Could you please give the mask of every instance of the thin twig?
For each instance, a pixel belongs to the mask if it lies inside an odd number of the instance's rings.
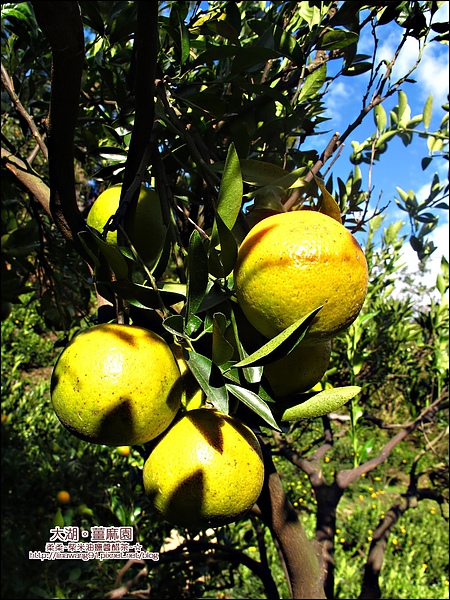
[[[42,138],[32,117],[23,106],[14,89],[13,81],[2,62],[1,67],[1,80],[10,98],[18,113],[23,117],[36,141],[46,160],[48,160],[48,150]]]

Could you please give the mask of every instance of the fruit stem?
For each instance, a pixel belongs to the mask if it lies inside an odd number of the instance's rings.
[[[162,314],[163,319],[167,318],[171,313],[166,307],[163,302],[155,279],[145,263],[140,256],[136,249],[132,243],[123,226],[119,223],[118,228],[120,232],[129,246],[135,258],[139,263],[142,268],[145,272],[155,293],[156,293],[158,299],[158,303]]]

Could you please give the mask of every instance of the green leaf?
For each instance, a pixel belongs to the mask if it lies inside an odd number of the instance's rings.
[[[328,50],[341,49],[358,42],[359,38],[358,34],[352,31],[347,31],[338,29],[327,31],[320,37],[316,45],[317,49]]]
[[[322,87],[324,83],[326,78],[327,68],[325,62],[321,67],[317,69],[307,77],[301,89],[298,99],[298,103],[300,103],[315,96]]]
[[[163,327],[169,332],[178,337],[188,338],[188,337],[184,329],[184,319],[182,315],[176,314],[178,315],[172,315],[166,318],[163,322]]]
[[[180,19],[179,25],[180,29],[181,54],[180,61],[182,65],[185,64],[189,57],[190,51],[190,45],[189,32],[184,22]]]
[[[288,175],[289,175],[289,172],[274,164],[265,162],[260,160],[250,159],[244,159],[240,161],[242,173],[242,180],[249,184],[260,187],[266,185],[270,185]]]
[[[199,65],[203,65],[209,62],[212,62],[228,58],[234,57],[239,49],[239,46],[226,45],[222,45],[216,46],[209,46],[205,52],[201,53],[190,66],[193,68]]]
[[[443,140],[440,138],[432,136],[427,137],[427,145],[430,152],[433,153],[442,150],[443,146]]]
[[[53,526],[56,527],[64,527],[65,524],[61,509],[57,508],[56,512],[53,518]]]
[[[88,1],[80,1],[79,3],[81,10],[83,21],[86,24],[102,36],[104,35],[104,30],[105,28],[102,17],[97,8],[95,3]]]
[[[237,349],[239,357],[241,361],[247,359],[248,355],[241,341],[237,322],[239,318],[239,308],[236,315],[236,309],[235,308],[231,313],[231,320],[235,346]],[[260,382],[263,371],[263,366],[245,366],[241,369],[245,379],[250,383],[256,383]],[[224,372],[229,376],[230,370]]]
[[[321,22],[323,17],[328,9],[327,3],[319,2],[302,2],[297,5],[299,14],[303,19],[303,20],[307,22],[311,31],[317,24],[318,26]],[[322,15],[322,9],[324,12]]]
[[[219,35],[223,37],[231,42],[235,44],[239,44],[239,38],[234,28],[229,24],[225,21],[218,19],[220,20],[214,20],[208,21],[207,26],[212,32],[214,34]]]
[[[320,207],[318,211],[329,216],[337,221],[342,225],[342,220],[339,206],[333,197],[329,192],[325,186],[322,180],[313,174],[314,179],[322,193],[322,197]]]
[[[228,415],[228,394],[223,377],[218,367],[208,358],[193,351],[186,351],[184,355],[190,369],[205,393],[207,398],[217,409]]]
[[[292,62],[298,66],[302,65],[303,61],[303,53],[300,45],[295,38],[281,27],[266,20],[252,19],[247,23],[258,36],[258,49],[272,47],[278,57],[288,57]]]
[[[86,226],[89,230],[95,243],[106,260],[109,266],[115,274],[118,280],[124,280],[128,278],[128,265],[124,257],[117,247],[110,244],[103,240],[98,232],[94,229],[88,226]]]
[[[209,269],[212,275],[219,278],[225,278],[230,274],[234,267],[236,262],[238,250],[237,242],[233,234],[223,222],[219,214],[216,214],[213,231],[210,244],[209,255]]]
[[[408,101],[407,96],[401,89],[398,93],[398,110],[397,115],[399,123],[401,121],[402,121],[404,114],[408,107]]]
[[[187,303],[185,317],[185,322],[187,326],[199,308],[206,294],[208,283],[208,257],[204,245],[203,236],[195,229],[190,236],[188,251],[187,266]]]
[[[237,50],[232,66],[231,71],[231,75],[236,75],[244,73],[244,72],[255,68],[271,59],[279,57],[279,53],[273,49],[253,46],[253,47],[245,46]]]
[[[322,391],[300,404],[289,408],[284,411],[281,418],[282,421],[296,421],[301,419],[312,418],[325,415],[337,410],[358,394],[362,389],[358,386],[348,386],[346,387],[329,389]]]
[[[263,399],[253,392],[243,387],[232,384],[225,384],[228,391],[241,401],[263,419],[274,429],[278,431],[281,431],[275,420],[269,407]]]
[[[220,366],[230,361],[234,353],[234,347],[228,341],[225,336],[228,323],[226,316],[222,313],[215,313],[213,316],[212,352],[213,362]]]
[[[192,315],[189,321],[186,326],[185,330],[186,334],[190,337],[200,329],[200,328],[203,324],[203,322],[201,318],[194,314],[195,315]]]
[[[27,256],[36,250],[40,246],[39,239],[39,232],[37,224],[35,220],[30,220],[26,225],[14,229],[1,237],[1,244],[2,254],[4,253],[10,256],[19,257],[19,256],[23,257]]]
[[[424,157],[421,162],[421,164],[422,170],[426,170],[426,169],[432,161],[433,160],[432,157]]]
[[[372,63],[366,62],[362,62],[360,63],[356,63],[351,65],[347,68],[343,70],[342,74],[345,76],[356,76],[366,72],[372,69]]]
[[[185,296],[179,293],[160,289],[156,291],[151,287],[131,282],[126,280],[111,282],[102,282],[111,289],[119,296],[131,304],[139,308],[145,308],[156,309],[161,307],[161,302],[166,306],[170,306],[184,300]]]
[[[263,187],[254,192],[251,196],[258,196],[262,197],[266,195],[273,195],[274,192],[279,195],[283,196],[289,189],[299,187],[305,187],[304,177],[309,170],[309,167],[300,167],[278,179],[271,184]]]
[[[233,143],[229,147],[221,182],[218,199],[217,211],[226,227],[231,231],[234,226],[242,205],[243,190],[243,186],[240,162]]]
[[[322,307],[318,307],[307,316],[297,321],[246,358],[234,365],[235,368],[247,367],[253,365],[263,366],[280,358],[292,351],[303,338],[313,319]]]
[[[31,26],[33,20],[29,5],[25,2],[20,3],[16,2],[10,3],[4,3],[1,8],[1,17],[2,21],[5,19],[15,18],[20,21],[23,21]]]
[[[379,104],[374,107],[374,116],[375,124],[379,132],[382,132],[386,127],[387,121],[387,117],[386,113],[382,104]]]
[[[294,115],[294,110],[291,104],[287,95],[280,91],[266,84],[252,84],[248,83],[240,82],[240,87],[245,90],[250,92],[258,97],[268,96],[274,100],[280,103],[285,108],[287,113]]]

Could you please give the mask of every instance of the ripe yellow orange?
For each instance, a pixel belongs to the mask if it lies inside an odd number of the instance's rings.
[[[180,370],[182,391],[181,400],[182,406],[187,410],[191,410],[199,408],[205,404],[206,396],[199,384],[191,372],[183,355],[182,348],[178,345],[172,343],[171,348],[177,361],[178,366]]]
[[[53,371],[51,383],[51,397],[54,409],[62,424],[74,435],[89,442],[117,446],[143,444],[161,434],[171,423],[180,407],[181,390],[179,369],[168,344],[158,335],[142,327],[112,324],[102,324],[90,328],[78,334],[61,353]]]
[[[321,380],[327,369],[329,364],[331,352],[331,341],[327,341],[308,346],[306,346],[301,343],[295,347],[293,351],[285,357],[267,365],[264,368],[264,374],[269,382],[275,398],[279,398],[294,394],[305,392],[309,390]]]
[[[236,417],[226,415],[214,409],[201,408],[188,412],[165,432],[152,451],[144,465],[143,474],[144,488],[156,508],[167,521],[175,525],[196,529],[204,529],[237,520],[251,508],[258,499],[264,481],[264,467],[260,445],[254,433]]]
[[[249,322],[266,337],[272,338],[299,319],[306,316],[320,306],[324,306],[316,316],[304,339],[308,344],[328,340],[347,328],[355,320],[361,309],[367,292],[368,278],[368,268],[364,254],[356,239],[341,223],[326,215],[315,211],[299,210],[270,216],[257,224],[248,234],[240,247],[234,273],[235,290],[238,301]]]
[[[61,505],[65,505],[69,503],[70,501],[70,495],[67,491],[63,490],[62,490],[57,493],[56,498],[57,502]]]
[[[131,450],[130,446],[118,446],[117,449],[118,454],[122,456],[129,456],[131,451]]]
[[[155,264],[160,256],[164,245],[167,231],[162,214],[160,200],[155,191],[142,185],[137,205],[133,211],[127,211],[124,223],[127,234],[144,262],[150,264]],[[115,185],[108,188],[98,196],[88,214],[87,222],[89,226],[102,233],[105,225],[118,209],[122,185]],[[116,231],[109,231],[105,239],[109,244],[117,245],[118,236]]]

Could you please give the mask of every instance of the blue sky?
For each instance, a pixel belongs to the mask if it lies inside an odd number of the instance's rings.
[[[424,172],[421,167],[421,159],[429,154],[425,139],[418,138],[406,148],[400,140],[395,138],[389,142],[388,149],[374,166],[372,172],[373,202],[382,194],[381,206],[388,204],[385,222],[401,220],[406,221],[407,215],[398,209],[393,198],[398,195],[396,185],[406,191],[413,189],[419,200],[427,197],[432,177],[437,171],[441,182],[445,183],[448,178],[448,163],[443,159],[435,159]],[[425,47],[420,65],[411,77],[418,83],[406,83],[402,87],[408,98],[412,116],[422,113],[425,102],[429,95],[433,93],[433,116],[429,130],[437,129],[444,114],[441,105],[448,102],[449,84],[449,59],[448,46],[434,42]],[[309,139],[311,146],[321,152],[335,131],[342,133],[361,111],[361,100],[367,86],[368,74],[355,77],[341,77],[331,87],[325,99],[329,121],[323,124],[322,129],[331,133]],[[340,157],[331,170],[334,180],[339,177],[345,181],[353,167],[348,159],[352,151],[351,140],[362,142],[376,131],[373,116],[369,114],[359,128],[351,134]],[[441,210],[439,227],[433,234],[433,241],[438,248],[433,255],[430,265],[432,271],[426,278],[427,283],[434,285],[442,255],[449,256],[448,212]],[[382,59],[391,60],[404,31],[395,22],[383,27],[384,36],[379,42],[376,64]],[[393,72],[392,82],[404,75],[416,60],[419,44],[418,40],[410,39],[402,51]],[[415,271],[418,263],[416,255],[409,244],[405,247],[404,259],[410,270]],[[361,38],[358,47],[358,53],[373,54],[372,36],[368,35]],[[435,21],[449,21],[449,3],[445,2],[435,17]],[[387,114],[399,101],[396,93],[383,104]],[[368,190],[368,165],[360,165],[363,174],[364,190]],[[401,233],[408,234],[409,228],[406,224]],[[334,66],[329,63],[330,73]]]

